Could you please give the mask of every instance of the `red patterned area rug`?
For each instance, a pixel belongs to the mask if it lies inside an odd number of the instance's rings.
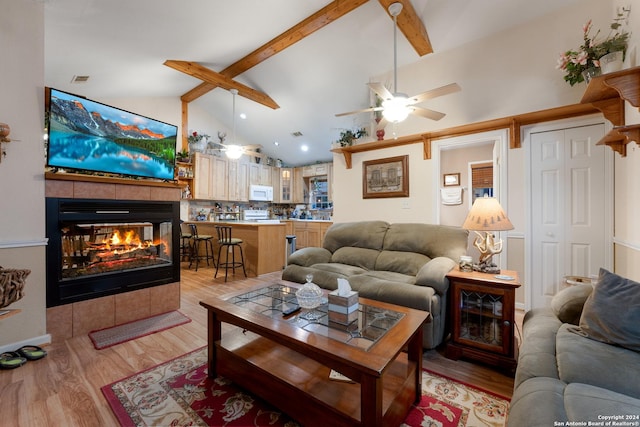
[[[93,343],[95,348],[99,350],[118,344],[158,332],[190,322],[192,320],[177,310],[134,321],[108,328],[89,332],[89,336]]]
[[[202,348],[142,372],[103,387],[102,390],[114,413],[122,426],[268,426],[295,427],[300,425],[267,403],[248,393],[224,378],[211,379],[207,377],[206,361],[207,353],[206,348]],[[420,427],[504,426],[509,400],[493,394],[427,371],[423,371],[423,386],[421,403],[412,408],[403,426]]]

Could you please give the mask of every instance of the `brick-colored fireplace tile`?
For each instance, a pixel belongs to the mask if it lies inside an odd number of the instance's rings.
[[[73,320],[72,316],[73,312],[72,304],[63,305],[55,307],[47,308],[46,312],[47,332],[51,335],[53,342],[62,341],[73,337]]]
[[[91,331],[110,327],[115,325],[115,296],[108,296],[89,300],[73,303],[73,335],[74,337],[86,334]]]
[[[45,180],[45,197],[74,198],[74,183],[71,181]]]
[[[150,311],[150,292],[151,288],[147,288],[139,290],[115,295],[115,323],[117,325],[137,320],[151,316]]]
[[[74,184],[74,198],[101,199],[115,199],[115,184],[76,181]]]
[[[116,191],[115,198],[121,200],[150,200],[151,187],[146,186],[126,185],[116,185]]]
[[[150,292],[150,316],[178,309],[180,308],[180,282],[175,282],[173,283],[149,288]]]

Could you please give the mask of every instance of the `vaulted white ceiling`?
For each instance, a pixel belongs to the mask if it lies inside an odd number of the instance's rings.
[[[220,71],[327,5],[329,0],[70,0],[45,0],[45,85],[96,99],[147,97],[180,97],[202,82],[162,64],[168,59],[197,62],[215,71]],[[388,73],[393,69],[393,22],[378,1],[372,0],[235,78],[235,80],[269,95],[281,108],[274,110],[243,98],[237,98],[236,111],[248,115],[246,120],[236,121],[236,131],[239,139],[264,146],[265,153],[290,165],[298,165],[331,159],[330,144],[337,139],[341,130],[370,123],[371,114],[335,118],[335,113],[370,107],[370,95],[366,84],[372,76]],[[434,52],[444,52],[471,41],[477,40],[578,1],[572,0],[411,0],[412,4],[427,30]],[[205,110],[228,128],[232,128],[232,94],[218,87],[191,103]],[[421,59],[399,31],[398,36],[398,66],[405,66]],[[84,84],[71,84],[75,75],[87,75],[91,78]],[[434,87],[425,77],[425,91]],[[301,144],[309,145],[309,152],[300,151]],[[301,132],[302,136],[292,136],[293,132]]]

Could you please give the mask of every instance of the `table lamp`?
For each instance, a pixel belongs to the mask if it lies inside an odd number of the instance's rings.
[[[495,236],[491,231],[501,231],[510,230],[514,228],[498,201],[485,195],[484,197],[475,200],[469,213],[462,226],[464,229],[475,231],[477,235],[474,241],[473,246],[477,248],[480,253],[479,263],[474,266],[474,270],[489,273],[500,273],[500,269],[496,265],[491,262],[493,255],[499,254],[502,250],[502,240],[495,240]]]

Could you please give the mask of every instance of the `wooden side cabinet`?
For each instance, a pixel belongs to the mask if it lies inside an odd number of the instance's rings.
[[[516,271],[502,270],[500,276],[511,276],[511,280],[499,279],[496,275],[477,272],[461,272],[457,267],[446,275],[450,282],[449,295],[448,326],[450,337],[446,344],[445,353],[446,357],[456,360],[463,357],[496,366],[513,375],[517,362],[517,348],[514,335],[515,327],[515,290],[521,286]]]

